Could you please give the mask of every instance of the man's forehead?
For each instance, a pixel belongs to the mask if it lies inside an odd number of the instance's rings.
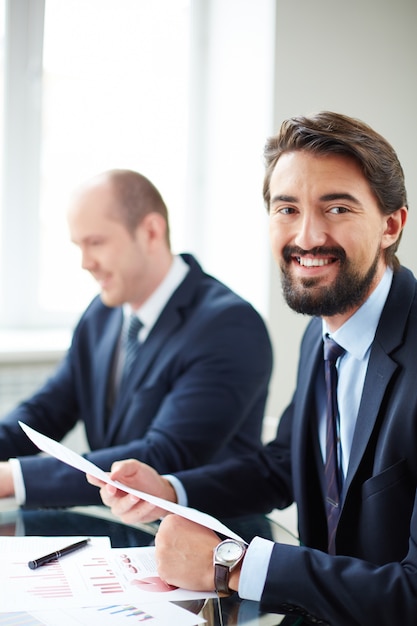
[[[298,185],[300,180],[304,181],[310,178],[314,181],[331,181],[336,178],[346,182],[348,184],[352,177],[359,178],[368,183],[359,165],[354,158],[347,155],[335,154],[324,155],[312,153],[304,151],[287,152],[280,156],[275,165],[270,178],[270,187],[275,184],[280,184],[283,188],[288,187],[293,183]]]

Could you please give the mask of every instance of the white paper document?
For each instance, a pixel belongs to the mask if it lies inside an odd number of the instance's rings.
[[[194,626],[205,623],[205,619],[195,614],[169,602],[146,604],[139,603],[133,604],[110,604],[98,607],[90,606],[55,609],[49,609],[44,606],[43,610],[11,612],[0,612],[0,626],[58,626],[108,626],[119,626],[124,623],[131,624],[145,623],[149,626]]]
[[[140,624],[145,623],[149,626],[173,626],[194,626],[205,623],[205,619],[170,602],[153,603],[153,604],[132,603],[124,604],[108,604],[101,606],[92,606],[72,607],[64,609],[49,609],[45,607],[36,611],[17,611],[4,613],[0,611],[0,626],[58,626],[108,626],[120,626],[120,624]]]
[[[21,538],[17,538],[16,550],[13,550],[13,537],[0,538],[0,567],[1,611],[29,611],[58,609],[77,607],[100,607],[112,605],[130,604],[134,605],[176,601],[199,600],[215,596],[214,592],[201,593],[177,588],[166,584],[158,577],[154,547],[126,548],[99,548],[89,545],[79,550],[43,565],[34,570],[29,568],[28,561],[52,549],[61,547],[72,542],[65,538],[49,538],[45,543],[37,539],[35,553],[33,544],[28,550],[21,549]]]
[[[92,475],[100,480],[128,493],[132,494],[165,510],[179,515],[213,530],[228,537],[241,540],[241,537],[228,528],[217,519],[207,514],[190,507],[185,507],[129,487],[109,478],[108,474],[99,468],[94,464],[80,455],[61,444],[38,432],[24,423],[19,422],[22,429],[38,448],[65,463],[85,473]]]

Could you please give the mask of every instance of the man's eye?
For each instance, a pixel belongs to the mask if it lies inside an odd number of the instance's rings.
[[[335,206],[337,207],[332,207],[329,212],[335,214],[345,213],[349,211],[348,210],[346,207],[340,206]]]
[[[292,207],[282,207],[278,209],[277,210],[276,212],[281,214],[284,215],[289,215],[295,213],[295,209]]]

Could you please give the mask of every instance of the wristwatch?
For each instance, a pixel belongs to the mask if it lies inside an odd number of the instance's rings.
[[[230,595],[234,592],[229,587],[229,577],[231,572],[243,558],[248,547],[245,542],[232,539],[226,539],[217,545],[214,551],[213,561],[214,565],[214,579],[216,592],[223,594]]]

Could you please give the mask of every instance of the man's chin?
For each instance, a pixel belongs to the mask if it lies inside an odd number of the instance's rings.
[[[116,307],[121,305],[122,303],[116,298],[107,292],[103,290],[100,294],[100,298],[101,298],[103,304],[108,307]]]
[[[333,300],[333,295],[334,291],[332,287],[323,286],[318,284],[318,281],[313,279],[304,280],[302,286],[287,282],[283,286],[283,293],[285,301],[292,310],[298,313],[306,315],[315,316],[326,315],[329,307],[332,311],[334,307]]]

